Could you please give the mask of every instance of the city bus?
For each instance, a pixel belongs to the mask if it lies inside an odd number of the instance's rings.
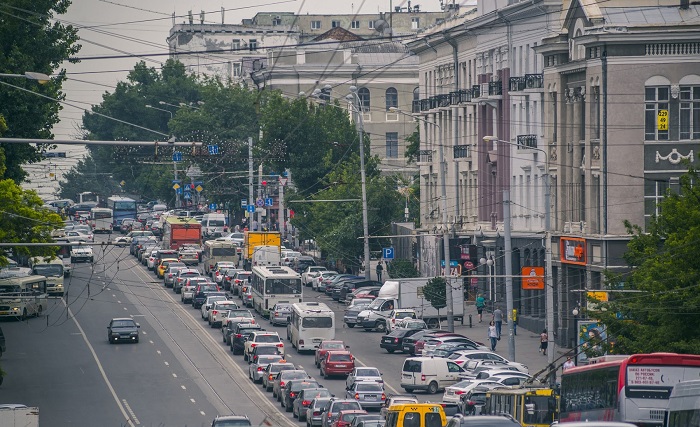
[[[666,410],[673,387],[680,382],[700,378],[700,355],[693,355],[669,353],[654,353],[626,356],[604,356],[591,359],[589,365],[567,369],[562,373],[561,390],[560,421],[622,421],[646,427],[663,425]]]
[[[112,196],[107,199],[107,207],[113,211],[113,225],[112,229],[116,231],[120,230],[121,224],[124,219],[128,218],[137,219],[137,205],[136,201],[130,198],[119,196]]]
[[[229,261],[238,266],[241,250],[240,246],[237,242],[231,241],[210,240],[203,243],[202,261],[204,265],[205,274],[209,275],[213,270],[217,262],[224,261]]]
[[[91,192],[82,192],[77,195],[79,205],[80,204],[90,203],[94,203],[97,205],[99,205],[100,200],[99,196],[95,193]]]
[[[64,294],[64,282],[65,268],[63,262],[63,260],[57,257],[52,259],[38,257],[30,260],[31,270],[32,274],[46,277],[46,291],[48,295],[63,296]]]
[[[300,352],[306,350],[313,350],[319,347],[320,343],[325,340],[331,340],[335,339],[335,314],[327,305],[321,302],[300,302],[292,304],[292,312],[287,327],[288,331],[287,334],[293,346]]]
[[[549,427],[557,418],[557,410],[558,404],[555,392],[550,388],[531,386],[533,387],[498,388],[487,391],[485,404],[482,410],[482,415],[510,415],[523,426],[534,427]]]
[[[667,416],[665,427],[695,427],[700,426],[700,380],[683,381],[675,385],[669,399],[667,410]]]
[[[289,303],[302,302],[302,297],[301,276],[289,267],[279,266],[257,266],[252,268],[251,281],[251,291],[254,309],[264,317],[269,316],[269,310],[277,303],[285,302]]]
[[[11,277],[0,279],[0,318],[14,318],[23,320],[30,316],[37,317],[41,315],[48,304],[48,299],[46,277],[37,275]]]
[[[113,210],[109,208],[100,208],[96,207],[91,209],[91,224],[94,233],[107,233],[112,234],[113,225]]]

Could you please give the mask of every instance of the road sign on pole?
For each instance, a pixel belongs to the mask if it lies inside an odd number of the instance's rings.
[[[271,198],[266,198],[265,201],[265,206],[273,206],[273,199]]]
[[[382,257],[385,259],[394,259],[394,249],[393,247],[389,247],[387,248],[382,248]]]

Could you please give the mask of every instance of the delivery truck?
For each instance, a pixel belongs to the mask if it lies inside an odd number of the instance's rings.
[[[431,278],[406,278],[402,279],[387,280],[380,289],[377,298],[363,311],[358,314],[357,325],[367,330],[387,331],[387,321],[390,317],[391,311],[398,308],[415,310],[418,318],[422,319],[432,328],[439,328],[440,322],[447,319],[447,308],[443,308],[438,311],[424,295],[423,289]],[[453,314],[455,321],[462,321],[464,314],[464,296],[458,285],[461,284],[461,278],[448,277],[446,286],[452,286],[453,308]]]
[[[171,249],[178,250],[183,244],[200,245],[202,241],[201,230],[201,224],[195,219],[182,217],[168,216],[163,223],[163,228],[162,247],[166,249]]]
[[[244,263],[249,271],[252,264],[256,246],[275,246],[281,250],[281,236],[279,232],[269,232],[247,231],[244,234],[243,255]]]

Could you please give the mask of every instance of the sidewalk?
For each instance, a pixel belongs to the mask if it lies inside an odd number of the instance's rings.
[[[540,340],[540,336],[538,332],[534,332],[518,327],[517,328],[515,338],[515,361],[522,363],[528,366],[530,375],[533,375],[547,366],[547,361],[548,357],[539,352]],[[492,315],[484,310],[483,317],[483,322],[479,323],[478,313],[475,306],[468,303],[465,307],[465,311],[464,326],[459,322],[455,322],[455,332],[464,335],[489,347],[490,342],[487,336],[489,323],[492,319]],[[504,322],[502,326],[501,339],[497,344],[496,353],[508,359],[509,358],[508,343],[508,324]],[[554,359],[557,366],[563,363],[563,359],[556,362],[557,358],[565,354],[567,349],[555,347]],[[470,313],[472,317],[472,328],[469,327],[469,317]],[[558,378],[561,373],[561,367],[556,374]],[[443,322],[441,327],[446,328],[446,322]]]

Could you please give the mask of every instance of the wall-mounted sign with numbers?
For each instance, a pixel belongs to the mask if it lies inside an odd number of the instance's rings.
[[[657,127],[659,131],[667,131],[668,129],[668,110],[660,110],[658,111],[657,120]]]

